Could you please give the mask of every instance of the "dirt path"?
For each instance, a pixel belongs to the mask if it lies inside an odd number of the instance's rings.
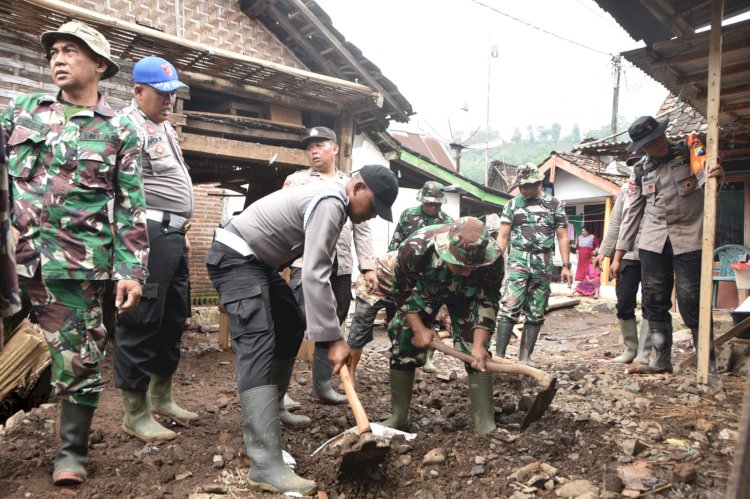
[[[388,461],[376,476],[339,477],[337,459],[326,454],[310,458],[310,453],[326,439],[355,424],[347,406],[322,406],[309,398],[310,373],[308,364],[299,362],[291,392],[304,406],[302,411],[314,420],[308,431],[283,431],[284,446],[298,460],[297,471],[304,477],[316,480],[329,497],[437,498],[448,497],[555,497],[559,493],[581,495],[589,485],[599,490],[589,497],[618,496],[623,483],[617,476],[618,467],[629,465],[628,473],[639,471],[643,490],[662,489],[650,497],[720,497],[724,491],[734,449],[743,378],[723,373],[707,387],[694,384],[694,370],[672,376],[631,377],[607,359],[619,354],[617,325],[611,302],[586,300],[576,308],[550,312],[535,356],[544,369],[557,374],[561,387],[547,416],[522,433],[516,428],[535,386],[532,381],[514,376],[496,377],[495,388],[498,430],[486,437],[474,436],[464,366],[438,353],[435,362],[446,380],[434,374],[421,374],[415,387],[410,420],[416,441],[395,443]],[[181,404],[200,413],[201,421],[188,427],[167,421],[180,435],[175,441],[149,447],[120,431],[122,410],[118,392],[111,386],[106,389],[93,424],[88,481],[80,488],[56,488],[49,483],[55,448],[54,427],[57,405],[43,406],[22,417],[0,437],[0,498],[64,497],[105,498],[211,497],[202,490],[226,491],[212,497],[271,497],[248,490],[243,481],[249,463],[244,454],[232,353],[216,350],[216,333],[187,332],[176,389]],[[373,422],[386,417],[389,409],[387,341],[381,328],[375,341],[365,353],[363,369],[358,371],[357,388]],[[445,463],[423,466],[423,457],[437,447],[444,450]],[[522,466],[542,460],[546,467],[510,476]],[[676,341],[675,357],[683,356],[689,347],[686,341]],[[111,354],[105,364],[105,379],[112,379]],[[515,340],[508,349],[511,359],[518,353]]]

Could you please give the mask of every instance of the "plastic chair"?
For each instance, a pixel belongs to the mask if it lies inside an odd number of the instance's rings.
[[[719,271],[719,275],[713,275],[712,308],[716,308],[719,281],[736,281],[735,271],[731,268],[731,264],[740,261],[746,261],[748,256],[750,256],[750,249],[741,245],[729,244],[715,249],[713,257],[717,258],[720,264]]]

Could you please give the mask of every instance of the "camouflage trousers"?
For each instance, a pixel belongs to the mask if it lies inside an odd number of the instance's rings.
[[[527,323],[541,325],[544,321],[544,313],[547,306],[551,290],[551,283],[553,267],[552,253],[533,253],[511,249],[508,260],[508,271],[503,285],[499,317],[517,323],[521,313],[523,311]]]
[[[390,349],[391,354],[390,365],[391,369],[402,370],[411,370],[417,367],[423,367],[425,363],[427,350],[419,349],[412,344],[413,332],[406,319],[405,312],[400,308],[388,326],[387,332],[392,345]],[[451,332],[456,350],[464,353],[471,354],[473,343],[474,330],[476,322],[475,316],[470,309],[469,301],[460,301],[446,304],[448,315],[451,320]],[[419,312],[419,316],[426,327],[432,328],[436,321],[441,308],[439,303],[429,308],[435,312],[429,313]],[[477,372],[466,363],[466,370],[472,373]],[[489,354],[490,338],[484,345]]]
[[[106,281],[52,280],[45,281],[20,277],[20,286],[24,302],[29,301],[31,308],[31,320],[42,328],[51,355],[52,383],[56,398],[78,404],[97,407],[103,386],[99,363],[104,357],[107,334],[102,319],[102,297]]]

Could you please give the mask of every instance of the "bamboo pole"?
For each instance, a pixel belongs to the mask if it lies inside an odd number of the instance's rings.
[[[704,211],[700,290],[698,357],[697,372],[697,383],[708,384],[709,359],[712,321],[712,271],[714,254],[717,186],[717,178],[706,178],[704,188]],[[713,0],[711,14],[711,27],[709,43],[707,119],[706,171],[718,162],[719,113],[721,86],[722,34],[722,22],[724,6],[724,0]]]

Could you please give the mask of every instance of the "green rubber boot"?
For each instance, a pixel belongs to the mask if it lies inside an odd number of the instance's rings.
[[[496,357],[505,358],[506,350],[511,338],[514,325],[512,321],[502,318],[497,320],[497,324]]]
[[[250,485],[259,489],[280,494],[294,493],[306,496],[311,495],[316,491],[317,486],[315,482],[296,475],[284,462],[282,454],[278,410],[279,394],[276,385],[266,385],[243,391],[240,395],[240,402],[242,413],[242,426],[247,456],[252,460],[248,475],[248,481]]]
[[[496,428],[494,417],[495,412],[494,408],[493,393],[493,378],[492,373],[477,372],[468,374],[470,397],[474,422],[474,430],[477,435],[485,435],[495,430]]]
[[[437,372],[437,368],[434,366],[433,362],[434,350],[428,349],[426,352],[425,361],[424,366],[421,368],[423,372],[432,373]]]
[[[638,349],[638,339],[637,322],[635,318],[633,318],[619,321],[619,324],[621,333],[625,347],[625,351],[619,356],[613,359],[612,362],[617,363],[632,363],[636,356]]]
[[[533,352],[541,328],[541,324],[535,324],[525,323],[524,326],[520,345],[519,362],[537,368],[540,366],[530,360],[531,355]]]
[[[76,404],[66,401],[61,401],[61,408],[60,431],[62,441],[54,462],[53,485],[78,485],[85,481],[87,474],[84,466],[87,460],[90,428],[95,409],[91,406]]]
[[[390,369],[389,374],[390,380],[392,415],[380,424],[399,430],[403,430],[408,427],[409,421],[408,417],[413,385],[415,374],[415,370],[410,370],[406,371]]]
[[[309,427],[311,423],[311,419],[307,416],[294,414],[285,409],[284,398],[289,386],[295,363],[295,358],[283,360],[281,359],[273,359],[271,366],[271,383],[277,386],[279,397],[279,417],[282,424],[294,429],[303,429]]]
[[[324,348],[320,348],[316,346],[314,350],[314,357],[312,369],[313,381],[312,394],[324,403],[333,404],[340,404],[344,403],[348,400],[345,395],[341,395],[332,388],[332,377],[333,367],[328,358],[328,350]]]
[[[648,364],[653,346],[651,336],[649,329],[649,324],[648,320],[643,318],[641,324],[638,341],[638,353],[633,362],[640,364]]]
[[[150,402],[147,392],[142,392],[122,390],[123,402],[125,410],[122,426],[124,432],[145,442],[172,440],[177,436],[176,433],[164,427],[153,418]]]
[[[162,375],[152,374],[150,378],[149,388],[150,400],[153,412],[162,416],[174,418],[183,421],[192,421],[198,419],[198,414],[184,409],[178,406],[173,400],[172,387],[173,375]]]

